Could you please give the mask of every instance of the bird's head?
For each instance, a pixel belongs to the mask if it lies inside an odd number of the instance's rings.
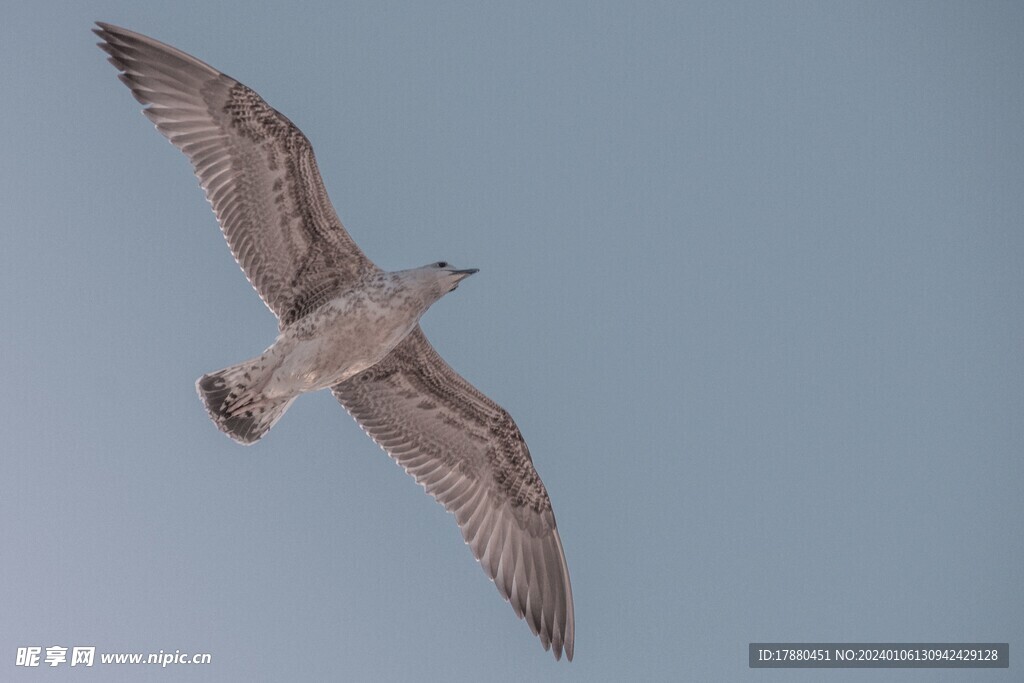
[[[449,292],[454,291],[462,280],[478,271],[478,269],[458,269],[448,262],[444,261],[438,261],[406,272],[416,282],[417,288],[424,292],[430,304],[439,299]]]

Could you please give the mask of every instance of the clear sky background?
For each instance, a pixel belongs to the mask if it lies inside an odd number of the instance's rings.
[[[1013,669],[984,672],[984,681],[1020,680],[1024,615],[1024,265],[1024,4],[1009,2],[173,2],[7,2],[0,11],[0,208],[0,559],[0,679],[49,681],[58,672],[15,668],[17,646],[94,645],[102,652],[210,652],[209,667],[74,669],[67,680],[482,680],[963,681],[964,671],[750,671],[746,645],[752,641],[1009,641]],[[96,46],[90,27],[96,19],[127,26],[188,51],[256,89],[310,137],[337,211],[356,241],[381,267],[397,269],[443,259],[482,271],[427,313],[423,328],[449,363],[514,414],[553,500],[576,594],[576,662],[555,662],[485,579],[449,516],[374,445],[326,392],[301,398],[261,444],[246,449],[225,438],[208,420],[192,386],[197,376],[255,355],[274,339],[276,325],[233,261],[185,158],[155,131]]]

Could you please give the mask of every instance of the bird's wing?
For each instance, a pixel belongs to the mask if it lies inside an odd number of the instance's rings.
[[[105,23],[98,23],[99,44],[137,100],[146,106],[144,113],[164,136],[189,157],[234,256],[259,295],[284,326],[308,313],[367,270],[376,268],[351,239],[338,218],[324,188],[309,141],[299,129],[252,90],[188,54],[143,35]]]
[[[547,491],[537,473],[524,440],[510,415],[456,373],[436,352],[418,326],[383,361],[332,388],[335,396],[371,437],[455,517],[467,544],[503,597],[540,638],[545,649],[553,646],[556,659],[564,652],[572,660],[574,640],[573,600],[567,566]]]

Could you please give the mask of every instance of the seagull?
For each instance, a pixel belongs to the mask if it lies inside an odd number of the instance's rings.
[[[574,607],[568,569],[549,497],[521,433],[510,414],[460,376],[437,354],[418,323],[429,307],[477,270],[459,269],[444,261],[397,272],[385,272],[367,258],[344,229],[327,195],[308,139],[292,122],[245,85],[180,50],[130,30],[97,21],[99,44],[156,129],[188,157],[238,264],[280,325],[277,339],[259,356],[200,378],[195,386],[215,426],[239,443],[252,444],[265,435],[300,394],[327,388],[375,442],[455,517],[466,543],[501,595],[556,657],[574,658]]]

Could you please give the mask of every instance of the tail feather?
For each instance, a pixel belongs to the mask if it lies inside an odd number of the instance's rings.
[[[209,415],[219,429],[238,442],[249,445],[260,439],[281,417],[296,397],[291,396],[267,398],[260,391],[262,368],[260,362],[256,360],[242,363],[201,377],[196,384],[197,390]]]

